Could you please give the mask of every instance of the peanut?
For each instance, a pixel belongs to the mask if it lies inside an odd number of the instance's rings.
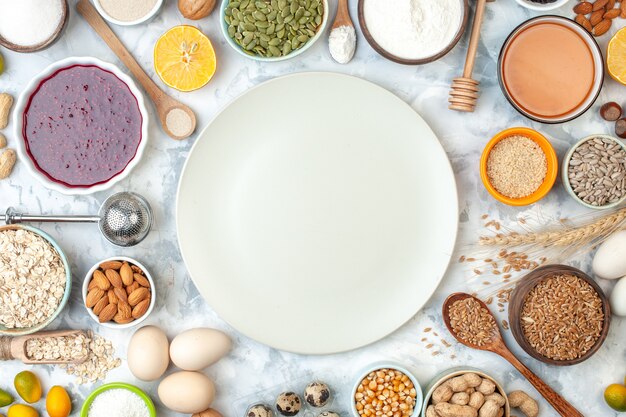
[[[485,402],[483,406],[480,408],[479,413],[478,412],[479,417],[497,417],[498,415],[499,410],[501,410],[501,406],[500,406],[495,402],[497,401],[490,400]]]
[[[8,177],[11,173],[17,159],[15,151],[11,149],[5,149],[0,155],[0,179],[4,179]]]
[[[464,392],[460,392],[462,393],[455,393],[451,398],[449,402],[452,404],[463,405],[468,405],[469,401],[469,397],[470,398],[468,394]]]
[[[7,145],[7,141],[5,136],[1,133],[0,134],[0,149],[5,148]]]
[[[539,407],[537,402],[526,393],[518,390],[519,391],[514,391],[509,394],[509,401],[511,408],[519,408],[522,413],[529,417],[537,417],[539,413]]]
[[[432,403],[435,405],[441,402],[448,402],[452,397],[454,393],[453,393],[452,389],[448,384],[444,383],[438,387],[433,391],[432,398]]]
[[[440,403],[435,406],[435,410],[438,415],[442,417],[478,417],[478,413],[476,409],[466,405],[460,405],[445,403]]]
[[[490,379],[483,378],[481,383],[476,389],[476,390],[484,395],[488,395],[494,393],[496,388],[495,383],[489,380]]]
[[[470,395],[470,397],[468,405],[476,409],[480,409],[483,405],[485,401],[484,399],[484,395],[480,392],[477,391]]]
[[[4,129],[8,124],[9,116],[11,107],[13,103],[13,97],[5,92],[0,95],[0,129]]]
[[[474,388],[480,385],[483,379],[478,375],[474,373],[469,373],[450,379],[447,383],[452,389],[455,392],[461,392],[466,390],[469,388]]]
[[[497,403],[499,407],[501,407],[505,406],[506,402],[505,398],[501,395],[497,393],[494,393],[484,396],[485,402],[492,401],[493,401]]]

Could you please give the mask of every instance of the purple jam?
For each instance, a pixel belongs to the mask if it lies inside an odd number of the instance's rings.
[[[28,153],[38,169],[47,175],[51,180],[72,187],[86,187],[106,182],[123,171],[135,155],[142,138],[142,117],[137,100],[126,83],[110,72],[93,65],[75,65],[58,71],[48,78],[43,80],[31,96],[23,115],[23,135]]]

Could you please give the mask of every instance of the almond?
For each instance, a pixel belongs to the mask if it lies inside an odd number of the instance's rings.
[[[117,324],[126,324],[131,322],[134,321],[134,318],[130,317],[131,318],[126,318],[122,316],[119,313],[115,315],[113,319]]]
[[[99,315],[102,310],[109,304],[109,298],[105,296],[103,296],[96,304],[93,308],[93,312],[95,315]]]
[[[603,15],[604,20],[605,19],[613,19],[619,16],[621,11],[622,10],[615,8],[613,8],[609,10]]]
[[[591,24],[587,18],[584,15],[580,14],[576,16],[575,21],[579,24],[589,32],[592,32],[593,28]]]
[[[593,31],[593,35],[597,37],[607,33],[610,28],[612,24],[612,20],[611,20],[606,19],[601,21],[601,22],[594,26]]]
[[[132,269],[128,263],[124,261],[124,263],[120,269],[120,274],[122,281],[125,286],[131,285],[133,281],[133,273]]]
[[[114,270],[118,270],[122,267],[122,262],[118,261],[108,261],[104,262],[99,265],[102,270],[112,269]]]
[[[607,4],[609,0],[596,0],[593,4],[592,9],[593,11],[597,11],[604,8]]]
[[[148,289],[144,287],[140,287],[132,292],[128,297],[128,303],[133,307],[148,297],[150,293]]]
[[[90,281],[88,285],[88,291],[94,288],[95,286],[96,288],[96,283],[93,279],[91,280]]]
[[[593,10],[593,5],[589,2],[584,1],[576,5],[573,9],[575,13],[585,15],[591,13]]]
[[[626,19],[626,0],[622,0],[622,1],[620,4],[620,11],[621,9],[620,17],[624,19]]]
[[[130,306],[127,302],[121,301],[117,304],[118,309],[117,311],[120,316],[124,318],[128,318],[132,317],[132,310]]]
[[[131,269],[136,273],[142,274],[142,275],[144,274],[143,270],[135,265],[131,265]]]
[[[114,289],[109,289],[108,294],[109,303],[112,304],[116,304],[118,303],[118,299],[116,295],[115,294]]]
[[[96,286],[104,291],[106,291],[110,288],[111,284],[103,272],[99,270],[95,270],[93,274],[92,280],[95,281]]]
[[[121,302],[127,302],[128,298],[126,291],[122,288],[114,288],[114,293],[117,299],[118,299],[118,303]]]
[[[132,317],[136,319],[138,319],[142,317],[147,311],[150,305],[150,298],[147,298],[137,304],[132,311]]]
[[[104,291],[97,287],[93,287],[88,293],[86,298],[85,303],[88,308],[90,308],[94,307],[97,303],[104,295]]]
[[[106,269],[105,274],[108,279],[113,286],[117,288],[121,288],[123,284],[121,277],[118,272],[112,269]]]
[[[99,322],[102,323],[110,321],[114,318],[117,313],[118,309],[117,310],[117,305],[113,304],[109,304],[105,307],[104,307],[98,316]]]
[[[133,282],[130,286],[126,287],[126,293],[129,295],[135,290],[140,287],[139,283],[135,282]]]
[[[134,274],[134,280],[140,285],[144,287],[150,288],[150,283],[148,279],[142,275],[140,274]]]
[[[602,10],[594,11],[590,16],[589,20],[592,26],[594,26],[601,22],[603,20],[603,16],[605,12],[603,8]]]
[[[605,7],[606,10],[609,10],[614,8],[616,3],[616,0],[609,0],[606,6]]]

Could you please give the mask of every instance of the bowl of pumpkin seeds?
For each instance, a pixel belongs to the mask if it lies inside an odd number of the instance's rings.
[[[320,38],[328,23],[328,0],[223,0],[221,6],[222,31],[229,45],[239,53],[252,59],[260,61],[280,61],[295,57],[308,49]]]

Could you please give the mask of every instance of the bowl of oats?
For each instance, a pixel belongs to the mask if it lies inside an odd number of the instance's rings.
[[[65,254],[53,238],[41,230],[27,225],[0,225],[0,335],[16,336],[30,334],[44,329],[57,317],[66,305],[71,291],[71,270]]]

